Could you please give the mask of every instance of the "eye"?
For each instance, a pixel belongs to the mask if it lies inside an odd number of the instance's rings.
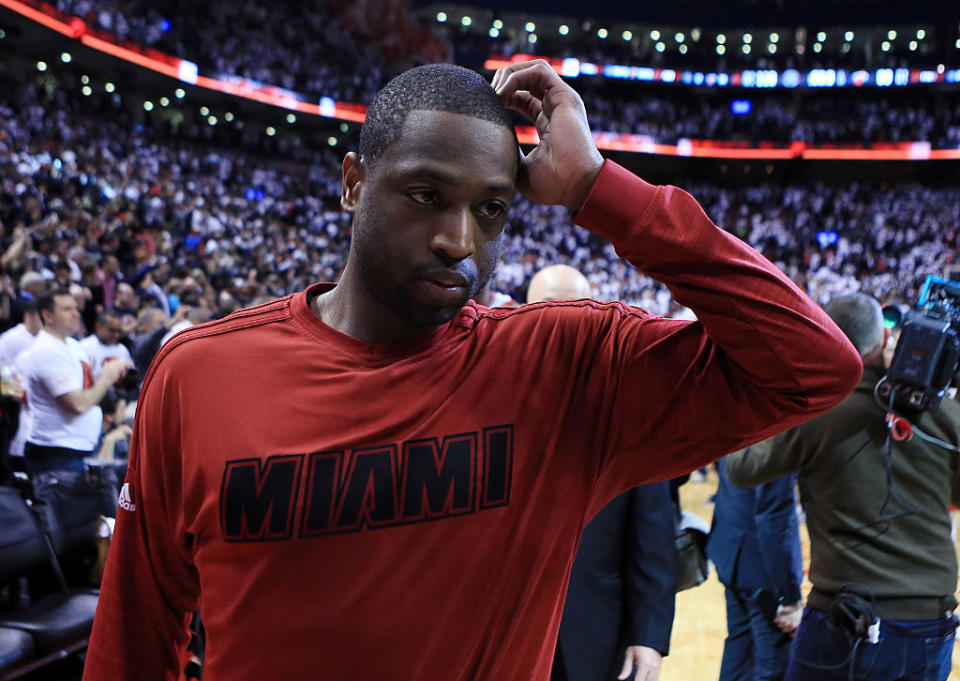
[[[423,189],[421,190],[412,191],[407,194],[409,198],[416,203],[423,205],[432,205],[437,203],[438,197],[436,191],[429,189]]]
[[[481,217],[488,219],[495,219],[504,215],[507,209],[506,205],[499,201],[489,201],[482,204],[478,207],[477,212]]]

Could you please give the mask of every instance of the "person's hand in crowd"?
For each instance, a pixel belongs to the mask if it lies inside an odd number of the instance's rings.
[[[121,424],[103,436],[100,448],[97,455],[97,459],[101,461],[110,461],[114,460],[115,445],[119,442],[124,441],[128,441],[132,435],[132,427],[126,424]]]
[[[625,653],[624,663],[618,679],[622,681],[629,679],[635,666],[637,671],[633,676],[632,681],[658,681],[662,665],[662,657],[658,650],[644,646],[628,646]]]
[[[801,600],[796,603],[778,606],[774,622],[784,633],[793,634],[798,628],[801,622],[803,613],[803,604]]]
[[[193,307],[181,303],[177,308],[173,315],[168,319],[165,325],[167,329],[171,328],[178,323],[187,319]]]
[[[104,362],[101,372],[101,377],[105,379],[110,386],[119,381],[133,365],[131,361],[124,359],[116,358],[112,360]]]
[[[563,205],[572,210],[579,210],[603,168],[603,159],[596,147],[589,127],[583,102],[575,90],[565,83],[544,59],[526,62],[511,64],[498,70],[492,79],[492,85],[506,106],[524,114],[533,121],[540,139],[539,144],[522,158],[517,187],[520,192],[537,203],[552,205]]]

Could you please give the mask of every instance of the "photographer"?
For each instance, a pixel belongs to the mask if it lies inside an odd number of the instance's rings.
[[[832,299],[825,309],[861,353],[865,369],[860,385],[844,402],[820,417],[728,457],[726,467],[729,480],[740,486],[754,486],[797,471],[812,546],[809,576],[813,586],[797,636],[786,678],[793,681],[835,679],[946,679],[950,672],[955,627],[957,563],[950,531],[949,505],[960,500],[960,479],[956,455],[917,436],[899,441],[888,437],[884,411],[872,393],[885,372],[884,351],[888,339],[879,302],[861,293]],[[915,427],[955,447],[960,441],[960,403],[945,399],[938,411],[915,414]],[[867,630],[879,617],[879,629]]]

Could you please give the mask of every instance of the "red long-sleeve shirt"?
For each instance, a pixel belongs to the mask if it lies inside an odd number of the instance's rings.
[[[182,333],[165,347],[149,372],[139,406],[131,458],[84,676],[85,681],[174,679],[188,612],[199,606],[208,634],[204,681],[430,680],[501,681],[548,678],[568,573],[581,529],[606,500],[637,484],[676,476],[825,411],[853,389],[862,373],[859,356],[821,310],[753,249],[713,225],[690,195],[673,187],[653,187],[608,161],[576,221],[612,240],[621,255],[669,286],[677,300],[696,311],[699,322],[669,321],[619,303],[553,302],[495,311],[469,303],[453,321],[419,338],[376,346],[341,334],[312,315],[307,300],[320,286]]]

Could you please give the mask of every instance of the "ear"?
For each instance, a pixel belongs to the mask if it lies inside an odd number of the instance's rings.
[[[348,152],[344,158],[342,165],[342,180],[341,207],[346,213],[353,214],[357,211],[361,197],[363,185],[365,181],[365,170],[358,154],[354,152]]]

